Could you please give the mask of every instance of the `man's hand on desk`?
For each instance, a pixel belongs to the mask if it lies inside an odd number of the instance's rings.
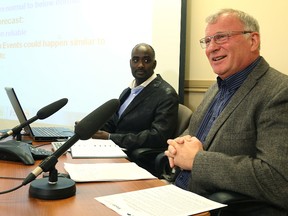
[[[95,139],[102,139],[106,140],[109,139],[109,135],[110,135],[108,132],[99,130],[94,134],[93,134],[92,138]],[[75,123],[74,128],[79,122],[79,121],[75,121]]]
[[[105,131],[98,130],[92,137],[94,139],[105,139],[105,140],[109,139],[109,133]]]

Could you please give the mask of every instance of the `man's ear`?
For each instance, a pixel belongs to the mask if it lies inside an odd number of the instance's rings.
[[[153,69],[155,69],[157,65],[157,61],[155,60],[154,59],[154,64]]]
[[[260,48],[260,34],[257,32],[253,32],[249,34],[251,34],[251,41],[252,45],[251,47],[251,51],[259,50]]]

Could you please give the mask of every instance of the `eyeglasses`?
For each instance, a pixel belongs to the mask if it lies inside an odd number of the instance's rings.
[[[214,39],[214,42],[219,45],[220,44],[222,44],[228,41],[229,38],[234,35],[238,35],[243,34],[252,33],[252,31],[230,31],[228,32],[224,32],[218,33],[214,35],[210,36],[200,39],[200,44],[203,49],[207,48],[210,44],[211,40]]]

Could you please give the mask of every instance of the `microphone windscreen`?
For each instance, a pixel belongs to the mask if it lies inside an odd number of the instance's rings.
[[[67,98],[63,98],[44,107],[37,112],[37,117],[40,119],[44,119],[48,117],[53,114],[59,110],[64,106],[67,104],[68,100]]]
[[[109,118],[111,118],[114,113],[118,110],[120,103],[118,99],[111,99],[99,107],[79,122],[75,127],[75,128],[74,132],[79,136],[81,140],[86,140],[92,137],[92,135],[102,127]]]

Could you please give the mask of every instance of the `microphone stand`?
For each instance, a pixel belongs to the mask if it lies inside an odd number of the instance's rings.
[[[20,132],[18,133],[14,136],[12,137],[16,138],[17,141],[22,141],[22,134]]]
[[[64,177],[59,177],[58,175],[58,171],[55,167],[55,166],[57,162],[57,158],[56,160],[52,162],[51,168],[47,171],[49,171],[49,176],[41,179],[37,179],[31,182],[29,189],[29,194],[31,197],[48,200],[64,199],[75,195],[76,191],[76,186],[74,181],[68,178]]]
[[[68,178],[58,177],[58,173],[55,167],[59,157],[65,152],[80,139],[82,140],[86,140],[92,137],[95,132],[100,129],[103,124],[115,113],[118,108],[120,103],[118,99],[113,99],[108,101],[99,107],[79,122],[75,127],[75,135],[69,139],[58,149],[50,156],[44,159],[23,181],[22,184],[25,185],[31,182],[30,186],[29,191],[30,196],[37,198],[44,199],[62,199],[67,198],[72,196],[76,194],[76,189],[75,182]],[[49,183],[47,179],[48,178],[34,179],[43,172],[49,171]]]
[[[22,135],[21,131],[18,133],[13,135],[13,140],[19,141],[20,143],[20,141],[26,144],[30,144],[31,146],[32,142],[31,140],[26,140],[24,139],[25,140],[22,139],[23,133]]]

